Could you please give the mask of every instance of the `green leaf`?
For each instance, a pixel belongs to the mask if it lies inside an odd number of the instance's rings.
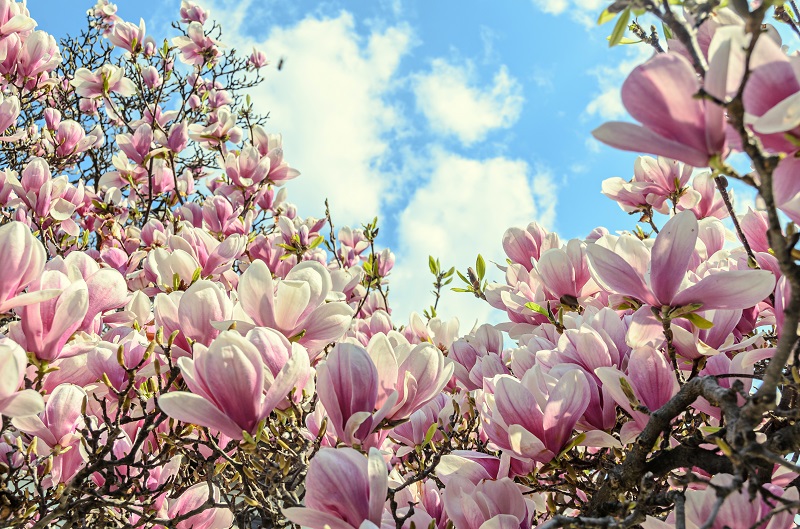
[[[473,284],[459,271],[457,271],[458,276],[459,276],[466,284],[471,285]]]
[[[620,382],[621,388],[623,392],[628,399],[631,404],[634,408],[638,407],[641,405],[637,398],[633,389],[628,380],[624,377],[620,377]]]
[[[324,241],[324,237],[320,235],[310,244],[309,249],[313,249],[317,247]]]
[[[695,313],[690,313],[683,316],[688,320],[700,329],[705,330],[710,329],[714,326],[712,322],[702,317]]]
[[[451,291],[457,292],[468,293],[472,293],[473,291],[469,289],[459,288],[454,288],[456,287],[452,288],[451,287]]]
[[[629,7],[622,11],[609,38],[609,47],[613,47],[620,43],[623,38],[629,22],[631,12]]]
[[[430,443],[438,428],[438,424],[437,423],[433,423],[428,429],[425,435],[423,445],[421,446],[425,446]]]
[[[479,253],[476,262],[476,269],[477,275],[479,280],[482,280],[485,274],[486,269],[485,260]]]
[[[443,277],[446,278],[453,276],[455,272],[455,267],[451,267],[447,272],[443,274]]]
[[[525,307],[528,308],[549,318],[549,314],[547,310],[534,302],[529,302],[525,304]]]
[[[429,255],[429,266],[430,270],[433,275],[438,275],[437,270],[436,264],[433,257]]]
[[[599,16],[597,21],[597,25],[602,25],[612,20],[616,17],[617,13],[613,13],[606,9]]]
[[[671,30],[666,24],[662,23],[662,32],[665,39],[672,39],[673,35]]]

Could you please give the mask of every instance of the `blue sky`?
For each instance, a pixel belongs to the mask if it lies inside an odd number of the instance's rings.
[[[501,235],[507,227],[536,220],[566,238],[583,237],[600,224],[614,231],[633,228],[634,220],[599,193],[602,180],[614,176],[631,177],[635,155],[615,151],[592,141],[590,131],[606,120],[625,118],[617,90],[631,68],[651,55],[643,45],[608,48],[606,38],[613,24],[596,28],[594,21],[604,5],[600,0],[508,0],[493,2],[470,0],[407,0],[343,1],[207,0],[201,2],[223,25],[225,43],[245,52],[256,46],[272,60],[286,59],[282,71],[268,70],[267,82],[252,93],[258,110],[271,112],[270,132],[283,132],[286,158],[303,175],[288,185],[289,198],[304,216],[322,216],[324,197],[330,198],[335,223],[357,225],[379,215],[383,242],[397,253],[398,268],[391,284],[396,308],[403,315],[431,304],[427,258],[431,253],[446,265],[465,269],[478,253],[502,263]],[[29,7],[40,28],[59,36],[81,29],[89,2],[67,11],[58,0],[30,0]],[[161,39],[168,31],[168,21],[177,16],[179,1],[119,1],[119,16],[128,21],[145,18],[149,34]],[[442,316],[458,315],[466,332],[476,319],[491,318],[488,308],[467,296],[447,292],[441,303]],[[490,277],[503,280],[498,270]]]

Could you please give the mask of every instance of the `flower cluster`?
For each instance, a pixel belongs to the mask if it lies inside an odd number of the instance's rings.
[[[594,131],[597,139],[616,147],[660,156],[637,158],[632,179],[610,178],[602,191],[646,227],[614,234],[600,227],[583,239],[563,240],[534,223],[505,232],[504,281],[488,283],[483,258],[461,278],[507,322],[467,329],[432,312],[400,318],[390,310],[389,280],[396,256],[378,245],[378,221],[335,231],[328,208],[322,218],[302,217],[288,198],[300,173],[284,158],[283,141],[252,108],[245,91],[267,76],[268,56],[256,49],[245,59],[222,47],[219,27],[201,6],[183,0],[174,38],[160,47],[144,25],[122,21],[108,0],[89,10],[89,32],[60,49],[50,35],[38,30],[24,3],[1,0],[0,10],[0,257],[0,524],[28,528],[73,526],[220,529],[240,527],[503,529],[541,527],[791,527],[799,506],[800,468],[786,455],[800,451],[797,417],[800,280],[797,228],[778,215],[800,223],[800,186],[795,169],[800,138],[800,83],[796,61],[761,24],[769,2],[737,15],[725,9],[686,13],[698,31],[665,6],[644,5],[673,28],[667,51],[647,37],[660,52],[632,72],[622,89],[623,104],[641,125],[611,122]],[[739,179],[759,193],[764,209],[737,216],[727,179]],[[726,161],[736,151],[750,156],[755,172],[740,175]],[[437,297],[452,276],[431,257]],[[614,2],[625,20],[643,3]]]

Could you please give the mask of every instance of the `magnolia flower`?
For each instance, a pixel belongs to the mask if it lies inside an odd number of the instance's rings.
[[[393,346],[385,334],[377,334],[370,340],[367,350],[378,371],[379,388],[377,406],[382,406],[388,399],[397,398],[387,417],[392,420],[405,419],[439,394],[452,377],[454,369],[453,362],[447,361],[441,350],[428,343],[424,343],[414,346],[406,342]]]
[[[381,387],[380,394],[380,409],[375,411],[379,404],[379,375],[376,367],[366,350],[359,346],[347,343],[338,343],[317,369],[317,390],[320,402],[324,408],[329,420],[328,429],[333,431],[339,440],[349,445],[360,444],[369,437],[394,406],[398,398],[397,392],[393,391],[387,396]]]
[[[699,226],[694,213],[687,210],[677,214],[665,224],[655,241],[651,253],[649,275],[643,267],[648,261],[634,260],[628,261],[622,256],[598,244],[591,244],[587,249],[593,277],[602,288],[609,292],[627,296],[656,307],[680,307],[697,304],[704,309],[740,309],[753,306],[768,296],[775,287],[775,276],[766,270],[729,270],[712,273],[691,284],[686,279],[698,235]]]
[[[84,425],[82,410],[87,396],[83,389],[73,384],[60,384],[49,396],[43,412],[38,415],[12,418],[12,424],[19,430],[39,439],[37,447],[39,456],[48,456],[52,450],[60,448],[60,454],[53,459],[53,467],[48,477],[52,484],[69,482],[83,465],[84,457],[79,449],[81,436],[80,431]]]
[[[167,517],[173,519],[185,514],[196,510],[203,506],[210,498],[215,504],[220,502],[220,492],[215,484],[210,492],[208,483],[202,482],[191,486],[177,498],[168,500]],[[211,507],[203,510],[179,522],[175,527],[179,529],[228,529],[232,525],[234,518],[232,511],[226,508]]]
[[[539,387],[535,370],[529,371],[520,381],[508,375],[500,375],[493,379],[494,395],[487,394],[484,427],[489,437],[502,448],[511,451],[521,458],[546,463],[553,459],[567,443],[574,427],[589,405],[590,388],[583,370],[573,369],[563,374],[557,384],[545,395]]]
[[[109,64],[104,64],[97,71],[93,72],[85,68],[78,69],[75,73],[75,77],[70,83],[75,89],[76,94],[80,97],[89,98],[95,98],[106,97],[113,92],[123,96],[131,96],[136,93],[136,87],[133,81],[124,77],[124,70],[116,66]]]
[[[380,527],[388,490],[388,478],[386,465],[380,452],[374,448],[370,449],[368,459],[352,448],[322,448],[311,461],[305,483],[306,494],[304,498],[305,506],[283,509],[283,513],[290,521],[311,529],[375,529]]]
[[[117,22],[108,38],[114,45],[131,53],[135,54],[142,50],[145,39],[145,22],[141,18],[138,26],[129,22]]]
[[[288,273],[285,279],[275,282],[272,274],[263,261],[254,261],[239,279],[238,292],[242,310],[250,317],[255,325],[276,329],[290,339],[296,340],[307,348],[314,358],[326,344],[341,338],[350,325],[353,311],[347,304],[339,302],[325,303],[325,299],[331,291],[332,286],[330,274],[324,266],[315,261],[306,261],[298,264]]]
[[[624,424],[621,433],[621,439],[624,445],[632,441],[648,423],[650,416],[634,407],[638,404],[642,404],[653,413],[669,401],[678,392],[679,386],[673,369],[664,355],[651,347],[643,347],[633,351],[628,363],[627,374],[614,367],[597,367],[594,372],[602,382],[603,386],[620,407],[627,411],[634,420]],[[634,392],[631,396],[628,387]]]
[[[476,484],[466,478],[456,475],[449,480],[445,488],[443,496],[445,511],[457,529],[521,529],[531,527],[529,506],[515,482],[507,477],[496,480],[483,480]]]
[[[177,362],[190,392],[178,391],[165,394],[158,398],[159,407],[169,416],[183,422],[204,426],[237,440],[243,439],[243,432],[254,433],[256,427],[291,391],[297,384],[298,378],[308,370],[308,357],[302,349],[295,349],[291,356],[275,378],[266,367],[261,354],[254,344],[234,331],[224,331],[212,342],[210,347],[196,346],[193,358],[183,357]]]

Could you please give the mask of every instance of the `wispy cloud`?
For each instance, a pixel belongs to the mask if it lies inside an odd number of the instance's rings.
[[[507,128],[513,125],[519,117],[524,101],[521,84],[511,76],[505,66],[501,66],[495,74],[491,84],[483,87],[476,85],[474,66],[470,61],[457,65],[440,58],[432,61],[430,72],[415,75],[413,79],[414,90],[418,108],[426,117],[432,129],[440,134],[457,137],[463,144],[468,146],[484,139],[490,131],[500,128]]]

